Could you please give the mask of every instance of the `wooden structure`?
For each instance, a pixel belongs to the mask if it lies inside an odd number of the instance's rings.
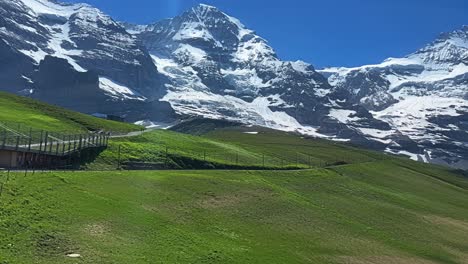
[[[81,134],[76,135],[45,131],[39,131],[31,129],[27,129],[23,126],[9,125],[0,122],[0,168],[13,169],[26,169],[33,168],[52,169],[67,168],[80,159],[82,153],[87,151],[103,149],[107,147],[110,134],[104,132]]]

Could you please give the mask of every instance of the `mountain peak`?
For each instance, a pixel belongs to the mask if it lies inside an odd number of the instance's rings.
[[[174,28],[173,32],[177,32],[175,36],[176,40],[187,39],[195,39],[193,38],[213,40],[217,47],[222,47],[224,42],[231,43],[230,48],[236,43],[242,39],[242,37],[253,32],[247,29],[239,20],[226,14],[216,7],[204,4],[200,4],[193,7],[181,15],[171,20],[176,27]]]
[[[204,10],[219,11],[219,9],[217,7],[201,3],[196,6],[192,8],[194,9],[199,10]]]
[[[439,37],[436,40],[436,42],[442,42],[451,39],[455,39],[455,38],[468,40],[468,25],[464,25],[459,29],[458,29],[448,32],[441,33]]]
[[[216,7],[209,5],[204,4],[200,4],[194,7],[188,12],[196,14],[197,17],[202,18],[203,18],[215,15],[219,15],[224,16],[225,14],[220,10]]]
[[[442,65],[446,64],[453,65],[457,65],[465,59],[468,48],[468,26],[462,26],[461,28],[450,32],[441,33],[437,39],[432,42],[421,49],[412,54],[407,57],[417,59],[424,63],[434,65]]]

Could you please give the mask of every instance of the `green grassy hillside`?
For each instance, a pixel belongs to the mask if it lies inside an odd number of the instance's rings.
[[[38,173],[34,175],[14,174],[6,185],[0,200],[0,263],[253,263],[468,263],[468,206],[468,181],[460,175],[444,169],[395,160],[391,161],[377,161],[302,171],[189,171]],[[66,257],[72,253],[82,255],[79,260]]]
[[[208,130],[199,124],[194,129],[200,137],[171,131],[157,130],[137,136],[111,139],[109,148],[95,157],[87,153],[86,168],[110,170],[101,172],[94,171],[37,173],[26,172],[8,173],[0,170],[0,264],[109,263],[391,263],[468,263],[468,178],[467,173],[323,140],[303,138],[297,135],[260,128],[232,127],[215,124]],[[0,94],[0,120],[20,120],[33,127],[58,131],[103,129],[128,131],[139,127],[94,118],[8,94]],[[116,171],[120,148],[120,161],[134,161],[166,164],[171,168],[248,168],[264,170]],[[71,258],[69,254],[78,254],[79,258]]]
[[[62,132],[71,132],[73,133],[97,130],[103,129],[109,131],[127,132],[132,131],[139,130],[141,127],[132,124],[110,121],[97,118],[40,102],[32,99],[3,92],[0,92],[0,122],[5,123],[15,123],[20,123],[25,126],[43,130]]]
[[[389,156],[380,153],[359,149],[353,147],[324,140],[303,138],[299,136],[269,129],[256,128],[248,130],[244,128],[226,128],[216,130],[202,136],[194,136],[166,130],[157,130],[135,137],[111,139],[109,148],[101,154],[94,163],[88,164],[88,168],[95,169],[116,169],[118,161],[118,152],[119,146],[121,151],[121,162],[136,161],[156,163],[168,163],[171,168],[230,168],[234,167],[245,168],[271,168],[276,169],[322,167],[335,164],[346,164],[382,160]]]

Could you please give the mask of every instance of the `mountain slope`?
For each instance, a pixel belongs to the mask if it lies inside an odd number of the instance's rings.
[[[388,131],[369,131],[383,140],[389,139],[390,135],[400,134],[406,136],[416,143],[411,153],[420,155],[420,159],[436,162],[457,164],[461,167],[467,167],[466,161],[468,156],[468,135],[467,131],[468,109],[468,26],[450,33],[443,34],[432,43],[414,53],[402,58],[391,58],[378,65],[370,65],[354,68],[334,68],[326,69],[319,71],[329,77],[329,82],[334,85],[336,90],[349,95],[346,99],[347,104],[361,104],[371,112],[374,118],[387,122],[392,127]],[[362,130],[349,116],[342,116],[343,122]],[[398,147],[393,149],[391,145],[389,151],[398,151]]]
[[[0,92],[0,123],[16,130],[20,131],[29,132],[29,129],[59,132],[76,133],[91,131],[96,131],[103,130],[117,132],[124,132],[139,131],[142,127],[132,124],[125,123],[106,120],[68,110],[63,108],[43,103],[32,99],[3,92]],[[4,129],[3,125],[0,130]]]
[[[45,101],[88,113],[100,112],[110,114],[128,115],[132,119],[145,117],[144,111],[158,104],[158,100],[163,94],[161,77],[150,56],[123,27],[101,11],[86,4],[65,4],[47,0],[0,0],[0,58],[7,60],[2,66],[0,89],[28,95]]]
[[[331,88],[325,78],[316,72],[312,66],[303,62],[282,62],[266,41],[247,28],[238,20],[225,14],[215,7],[204,5],[199,5],[177,17],[146,26],[127,26],[148,49],[161,72],[169,78],[168,93],[163,99],[170,103],[179,114],[199,115],[212,118],[228,118],[238,121],[290,130],[314,130],[303,127],[307,125],[318,125],[323,112],[327,112],[325,104],[327,100],[324,96]]]
[[[299,61],[294,62],[282,61],[268,42],[234,18],[212,6],[198,5],[178,16],[148,25],[134,25],[116,21],[97,9],[85,4],[65,4],[50,0],[0,0],[0,89],[25,95],[82,112],[120,115],[131,121],[171,122],[193,116],[227,120],[252,125],[257,125],[342,141],[349,141],[369,148],[408,155],[414,159],[443,163],[468,168],[463,162],[468,157],[467,112],[467,49],[468,45],[467,28],[443,35],[428,46],[404,58],[392,58],[380,64],[353,68],[334,68],[317,71],[309,64]]]
[[[449,34],[407,58],[391,59],[376,67],[366,66],[355,69],[329,69],[319,72],[327,76],[329,83],[311,66],[302,62],[282,62],[266,41],[247,28],[238,20],[211,6],[199,5],[177,17],[146,26],[126,25],[127,29],[134,34],[148,50],[158,68],[171,81],[166,85],[168,92],[162,99],[170,103],[177,113],[184,115],[224,119],[290,131],[294,131],[325,138],[349,141],[368,147],[406,155],[421,161],[430,161],[464,167],[463,159],[467,156],[466,141],[463,109],[466,105],[466,82],[464,74],[468,68],[464,63],[466,56],[466,28]],[[451,120],[452,116],[462,116],[456,121]],[[460,128],[452,131],[452,124]]]

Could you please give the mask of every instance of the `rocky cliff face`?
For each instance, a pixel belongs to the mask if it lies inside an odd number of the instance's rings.
[[[323,76],[317,73],[311,65],[303,62],[282,62],[266,41],[247,28],[238,20],[211,6],[199,5],[177,17],[146,26],[135,26],[127,25],[127,29],[134,34],[149,51],[159,70],[171,81],[167,84],[168,94],[162,99],[169,102],[178,113],[200,115],[213,118],[221,118],[228,117],[240,121],[293,130],[303,129],[303,125],[319,125],[322,114],[328,111],[325,105],[328,101],[325,95],[330,91],[331,87]]]
[[[393,139],[394,135],[401,134],[416,143],[411,149],[405,148],[400,149],[394,142],[390,142],[389,150],[397,152],[409,151],[414,154],[418,154],[419,159],[436,162],[458,164],[462,167],[466,166],[468,150],[468,134],[466,128],[466,120],[468,112],[468,27],[466,26],[459,30],[444,34],[425,47],[403,58],[391,58],[378,65],[370,65],[353,68],[331,68],[320,71],[328,77],[330,83],[334,86],[336,91],[350,94],[345,99],[348,103],[361,105],[371,112],[374,118],[387,122],[391,127],[390,134],[380,132],[380,139]],[[342,121],[360,129],[353,120],[347,117]]]
[[[199,5],[174,18],[147,25],[133,25],[116,21],[97,9],[85,4],[65,4],[49,0],[0,0],[0,89],[18,93],[88,113],[102,113],[126,116],[128,120],[168,121],[189,116],[198,116],[258,125],[342,141],[348,141],[379,150],[407,155],[419,160],[444,163],[468,168],[467,126],[468,110],[468,46],[467,27],[441,36],[437,40],[420,50],[403,58],[391,58],[380,64],[351,68],[331,68],[318,71],[310,64],[299,61],[282,61],[267,41],[245,26],[238,20],[211,6]]]
[[[4,61],[0,75],[2,82],[2,89],[27,95],[84,112],[93,113],[104,109],[108,112],[127,115],[132,119],[144,117],[131,114],[147,104],[152,104],[165,94],[161,76],[148,53],[125,28],[97,9],[85,4],[66,4],[45,0],[0,0],[0,58]],[[120,104],[138,106],[133,112],[131,107],[123,112]]]

